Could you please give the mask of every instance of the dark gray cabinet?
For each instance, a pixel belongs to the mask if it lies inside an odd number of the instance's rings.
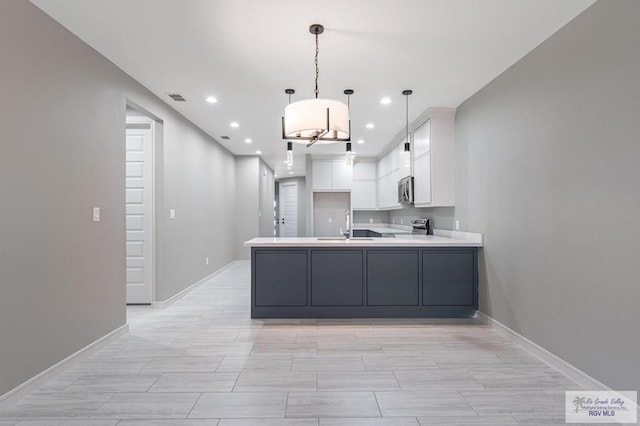
[[[473,284],[475,280],[475,258],[473,250],[449,250],[445,251],[425,250],[422,256],[422,275],[423,305],[446,306],[467,306],[474,305],[476,288]]]
[[[254,254],[253,270],[255,278],[254,292],[256,306],[305,306],[307,302],[307,250],[279,250],[277,251],[259,251]]]
[[[338,251],[312,250],[311,255],[311,298],[313,306],[363,306],[363,252],[359,250]]]
[[[252,299],[251,312],[252,318],[352,318],[471,317],[476,314],[478,305],[477,287],[478,283],[477,249],[473,247],[342,247],[278,247],[252,248]]]
[[[368,238],[377,237],[382,237],[382,234],[377,232],[365,229],[354,229],[353,232],[353,237],[370,237]]]
[[[419,250],[414,250],[370,250],[367,254],[367,300],[369,306],[417,306],[419,302]]]

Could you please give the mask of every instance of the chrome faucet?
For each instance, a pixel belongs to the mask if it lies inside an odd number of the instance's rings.
[[[349,210],[346,210],[345,212],[346,232],[344,233],[347,240],[348,238],[349,240],[351,233],[351,227],[350,218],[350,214]]]

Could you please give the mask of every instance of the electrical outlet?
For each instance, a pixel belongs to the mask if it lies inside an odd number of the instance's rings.
[[[209,257],[206,257],[205,260],[205,265],[208,266],[209,264]]]
[[[460,229],[460,225],[459,220],[456,220],[455,223],[455,230],[459,230]]]
[[[92,211],[92,218],[93,222],[99,222],[100,220],[100,208],[98,207],[94,207]]]
[[[328,219],[328,223],[332,223],[332,219],[330,216]]]
[[[374,223],[374,222],[373,218],[369,218],[369,223]]]
[[[169,216],[169,217],[171,220],[175,219],[176,214],[175,213],[175,209],[170,209]]]

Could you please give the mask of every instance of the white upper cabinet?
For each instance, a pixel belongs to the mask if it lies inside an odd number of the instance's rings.
[[[414,158],[418,158],[431,151],[430,141],[431,135],[431,120],[429,119],[423,124],[414,131],[413,136],[413,151]]]
[[[421,204],[430,204],[432,200],[431,195],[431,156],[429,152],[419,158],[414,160],[414,202],[416,205]]]
[[[398,147],[395,147],[378,161],[378,177],[377,184],[378,202],[377,204],[379,209],[396,209],[402,206],[398,203],[397,190],[398,182],[400,178],[400,153]]]
[[[353,167],[353,184],[351,194],[351,205],[354,210],[375,210],[377,207],[377,196],[376,165],[376,161],[368,161],[356,160]]]
[[[413,164],[414,186],[414,202],[416,207],[454,206],[455,202],[455,108],[432,108],[427,110],[426,115],[427,119],[414,131],[414,155]]]
[[[312,165],[312,190],[321,190],[332,191],[343,190],[347,191],[351,189],[352,185],[352,178],[353,170],[351,166],[347,166],[344,159],[338,160],[313,160]]]
[[[350,190],[352,187],[353,171],[353,167],[347,165],[345,159],[332,161],[332,190]]]
[[[314,160],[312,163],[312,180],[313,184],[312,186],[314,190],[332,189],[332,162],[323,160]]]
[[[355,161],[353,168],[353,180],[376,180],[376,163],[373,161]]]

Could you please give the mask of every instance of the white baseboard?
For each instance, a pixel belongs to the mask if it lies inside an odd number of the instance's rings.
[[[228,264],[222,267],[211,274],[205,277],[169,298],[163,301],[155,301],[151,304],[153,308],[165,308],[178,300],[216,276],[220,274],[234,265],[238,261],[233,261]]]
[[[530,353],[538,358],[542,361],[560,372],[586,390],[592,390],[613,391],[609,387],[590,376],[586,373],[552,353],[530,340],[508,327],[491,317],[481,312],[478,312],[478,318],[491,327],[503,331]]]
[[[4,394],[0,396],[0,407],[6,404],[10,404],[14,401],[23,397],[31,393],[36,389],[68,369],[72,365],[80,359],[85,357],[96,351],[118,337],[127,332],[129,328],[128,324],[124,324],[67,357],[18,386]]]

